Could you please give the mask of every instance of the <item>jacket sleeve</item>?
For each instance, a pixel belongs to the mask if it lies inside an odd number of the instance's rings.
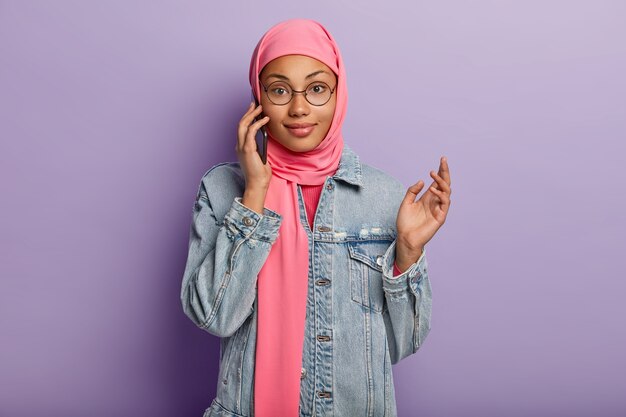
[[[383,287],[388,308],[383,313],[392,365],[396,363],[402,359],[416,352],[423,343],[430,330],[431,306],[432,295],[430,282],[427,273],[427,262],[424,249],[418,261],[412,265],[403,273],[397,276],[393,277],[393,267],[395,260],[395,247],[398,240],[394,240],[383,257]]]
[[[256,294],[257,275],[266,260],[272,245],[278,237],[278,231],[282,219],[279,214],[266,208],[262,216],[241,203],[241,197],[235,197],[230,208],[222,218],[213,210],[206,184],[201,182],[193,208],[192,219],[189,235],[188,254],[181,289],[181,300],[184,312],[197,326],[216,336],[225,337],[233,335],[252,312]]]

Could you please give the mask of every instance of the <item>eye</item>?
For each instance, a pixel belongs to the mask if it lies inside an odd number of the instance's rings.
[[[277,95],[283,95],[287,93],[287,91],[285,88],[281,87],[276,87],[271,90],[272,94]]]
[[[323,83],[318,83],[311,85],[308,90],[310,93],[315,94],[321,94],[325,93],[328,89],[327,85]]]
[[[282,82],[273,82],[268,88],[268,92],[272,95],[276,97],[283,96],[291,94],[291,90],[289,86]]]

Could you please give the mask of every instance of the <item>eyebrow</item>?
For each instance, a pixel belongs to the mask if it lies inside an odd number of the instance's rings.
[[[276,73],[272,73],[267,76],[267,78],[269,78],[273,77],[289,81],[288,77],[284,75]],[[305,79],[308,79],[313,77],[321,73],[325,73],[328,74],[328,72],[324,70],[318,70],[306,76]]]

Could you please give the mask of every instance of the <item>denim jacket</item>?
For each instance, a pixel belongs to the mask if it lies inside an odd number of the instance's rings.
[[[310,263],[301,377],[300,416],[329,416],[340,417],[397,416],[391,365],[416,352],[430,331],[431,289],[428,277],[425,253],[401,275],[393,277],[397,212],[406,190],[400,182],[378,169],[360,162],[359,157],[345,144],[339,166],[334,176],[326,178],[311,230],[307,220],[302,191],[298,186],[300,220],[308,235]],[[181,299],[184,312],[197,326],[220,338],[219,378],[216,397],[202,416],[238,417],[254,415],[254,369],[257,322],[256,279],[279,232],[282,215],[266,208],[261,215],[241,204],[245,183],[239,163],[222,163],[212,167],[202,177],[193,208],[187,261],[182,282]]]

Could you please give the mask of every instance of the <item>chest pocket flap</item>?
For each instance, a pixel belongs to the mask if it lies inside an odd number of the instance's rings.
[[[349,242],[348,247],[350,262],[349,268],[350,272],[351,300],[377,312],[382,312],[384,307],[384,292],[382,286],[382,258],[392,241],[376,241],[365,241]]]

